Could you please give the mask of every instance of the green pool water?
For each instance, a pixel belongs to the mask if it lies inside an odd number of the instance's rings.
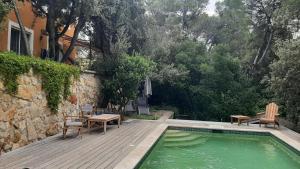
[[[177,130],[168,130],[162,137],[139,167],[141,169],[257,169],[300,169],[300,156],[286,147],[270,136],[266,136],[234,134],[211,133],[207,132],[193,132]]]

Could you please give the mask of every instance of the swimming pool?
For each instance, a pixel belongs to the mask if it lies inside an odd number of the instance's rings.
[[[300,169],[300,158],[299,154],[282,144],[275,138],[269,135],[259,134],[251,134],[223,133],[219,133],[195,131],[172,130],[168,129],[164,134],[139,166],[140,169],[253,169],[257,168],[268,169]]]

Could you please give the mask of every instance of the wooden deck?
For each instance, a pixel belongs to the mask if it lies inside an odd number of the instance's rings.
[[[103,133],[103,129],[94,130],[89,133],[85,132],[82,135],[82,139],[73,136],[72,132],[68,132],[68,136],[64,141],[62,138],[62,134],[56,135],[13,151],[0,156],[0,168],[10,169],[37,168],[49,168],[53,169],[60,168],[92,168],[107,169],[112,168],[119,162],[140,142],[161,123],[153,121],[143,121],[135,120],[128,123],[123,123],[119,129],[116,125],[112,126],[109,126],[106,134]]]

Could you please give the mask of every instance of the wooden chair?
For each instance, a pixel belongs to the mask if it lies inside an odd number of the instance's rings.
[[[257,113],[257,115],[259,118],[259,125],[261,128],[261,124],[265,124],[266,125],[270,123],[274,124],[274,129],[277,124],[279,128],[278,115],[279,117],[278,111],[278,107],[275,103],[271,102],[273,103],[269,103],[266,107],[266,111],[265,112]]]
[[[66,115],[63,112],[64,119],[63,134],[63,138],[67,137],[66,136],[67,130],[70,128],[77,129],[78,131],[78,135],[81,136],[80,133],[82,127],[83,129],[83,118],[78,116],[74,116]]]
[[[82,106],[81,107],[81,117],[88,117],[92,115],[94,115],[94,106],[90,104],[86,104]]]

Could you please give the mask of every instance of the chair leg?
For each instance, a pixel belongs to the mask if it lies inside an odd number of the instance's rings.
[[[78,128],[78,134],[80,137],[80,132],[81,128]]]
[[[66,138],[67,128],[64,128],[63,131],[63,138],[65,139]]]
[[[81,128],[78,128],[78,135],[80,138],[81,139],[82,139],[81,130]]]
[[[259,127],[261,127],[261,122],[259,122]]]

